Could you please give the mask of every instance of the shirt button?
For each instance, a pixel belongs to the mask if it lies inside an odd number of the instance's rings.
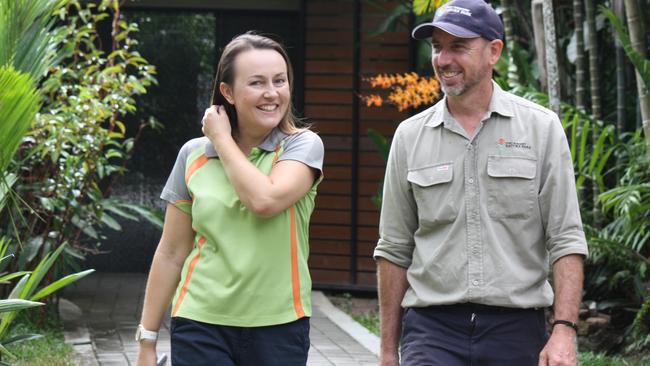
[[[474,183],[474,179],[473,178],[469,178],[468,181],[471,185],[472,184]]]
[[[474,286],[478,286],[479,285],[479,281],[476,279],[472,281],[472,282]]]

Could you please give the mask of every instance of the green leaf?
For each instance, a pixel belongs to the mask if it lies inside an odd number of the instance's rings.
[[[31,297],[31,301],[35,301],[45,297],[74,282],[86,276],[95,271],[94,269],[91,269],[76,273],[71,274],[62,278],[43,288]]]
[[[646,59],[637,51],[633,47],[625,26],[616,16],[612,10],[605,7],[601,6],[601,11],[613,25],[624,49],[627,55],[644,82],[646,88],[650,88],[650,60]]]
[[[59,246],[56,250],[45,255],[45,256],[33,271],[33,273],[24,288],[21,294],[20,298],[26,299],[27,298],[31,298],[33,293],[38,285],[39,285],[65,247],[65,244]]]
[[[96,230],[91,225],[84,221],[80,220],[78,216],[75,215],[71,220],[71,223],[78,228],[86,235],[94,239],[98,239],[100,237],[99,236]]]
[[[0,171],[0,212],[5,205],[6,199],[17,179],[15,174],[8,173],[4,173]]]
[[[114,204],[114,201],[110,200],[106,200],[102,202],[103,207],[107,210],[112,212],[124,218],[135,221],[138,221],[138,217],[127,212]]]
[[[417,15],[421,15],[429,13],[433,13],[442,5],[448,1],[442,0],[413,0],[412,4],[413,8],[413,13]]]
[[[390,145],[387,139],[377,131],[374,129],[370,128],[367,132],[370,138],[373,142],[377,148],[384,162],[387,162],[389,154],[390,149]]]
[[[44,76],[48,69],[60,61],[62,53],[59,46],[64,41],[64,34],[60,30],[52,29],[56,20],[53,14],[62,7],[66,5],[67,1],[51,0],[42,0],[40,1],[2,1],[0,8],[0,66],[11,66],[30,75],[35,81],[39,81]]]
[[[605,139],[609,137],[614,131],[614,126],[608,124],[600,133],[597,142],[593,149],[588,168],[588,173],[592,174],[596,165],[599,161],[599,157],[605,148]]]
[[[9,283],[8,281],[12,280],[12,279],[26,275],[31,273],[31,271],[19,271],[0,276],[0,283],[5,283],[3,284]]]
[[[45,305],[40,302],[30,301],[22,299],[4,299],[0,301],[0,313],[8,312],[18,310],[40,306]]]
[[[10,357],[15,359],[16,357],[16,356],[7,350],[3,344],[0,344],[0,353],[4,353],[8,355]],[[3,361],[3,364],[11,366],[11,364],[5,363]]]
[[[101,217],[101,222],[103,223],[110,228],[117,231],[121,231],[122,229],[121,225],[113,218],[104,212]]]
[[[24,299],[24,297],[20,297],[27,283],[27,282],[31,276],[31,273],[27,274],[25,274],[14,287],[10,293],[8,297],[10,299],[14,299],[18,298],[20,299]],[[1,331],[0,334],[2,333]]]
[[[123,158],[124,154],[120,151],[115,149],[109,149],[106,154],[106,158]]]
[[[43,338],[43,335],[39,334],[24,334],[16,336],[3,340],[2,344],[3,343],[5,345],[27,341]]]
[[[66,245],[64,251],[66,254],[78,259],[81,261],[85,260],[85,257],[83,253],[76,249],[72,247]]]
[[[400,4],[393,8],[393,9],[382,23],[376,28],[369,32],[369,36],[373,37],[383,33],[395,31],[399,22],[400,18],[409,14],[410,14],[411,10],[406,4]]]
[[[587,143],[589,135],[590,125],[590,121],[586,120],[582,126],[582,128],[580,131],[581,137],[580,135],[580,140],[578,158],[578,165],[577,169],[579,173],[582,173],[585,165],[585,160],[587,148]]]
[[[31,125],[38,110],[40,98],[29,75],[18,72],[11,67],[2,66],[0,69],[0,122],[0,139],[3,143],[0,146],[0,172],[4,173],[10,161],[22,140],[23,137]]]
[[[163,213],[157,210],[153,209],[140,205],[121,202],[119,203],[120,207],[128,209],[137,213],[143,218],[152,224],[162,230],[163,225],[164,217]]]
[[[44,241],[42,235],[37,237],[33,237],[24,243],[22,250],[19,257],[19,268],[26,268],[27,264],[31,262],[36,256],[43,245]]]

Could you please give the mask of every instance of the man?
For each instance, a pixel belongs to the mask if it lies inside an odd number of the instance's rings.
[[[446,95],[439,103],[401,123],[394,136],[385,178],[379,240],[374,255],[378,264],[381,329],[380,365],[399,365],[398,342],[402,365],[476,365],[483,366],[576,365],[576,328],[583,278],[583,262],[587,249],[579,212],[571,157],[566,138],[557,115],[545,108],[503,91],[491,80],[493,67],[502,53],[503,24],[491,6],[480,0],[454,0],[437,10],[432,22],[415,27],[412,36],[416,39],[432,39],[432,65]],[[553,305],[555,322],[548,337],[543,308]],[[553,271],[555,295],[547,279],[551,266]]]

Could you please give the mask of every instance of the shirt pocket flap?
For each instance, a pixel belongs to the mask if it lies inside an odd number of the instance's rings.
[[[433,166],[410,171],[407,174],[407,180],[410,182],[422,187],[427,187],[443,183],[447,183],[451,181],[453,177],[453,163],[441,163]]]
[[[535,159],[524,157],[488,156],[487,172],[489,176],[496,178],[516,178],[531,179],[535,178],[537,169],[537,162]]]

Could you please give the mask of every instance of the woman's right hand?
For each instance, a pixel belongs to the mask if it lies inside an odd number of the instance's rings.
[[[157,361],[156,346],[155,342],[144,340],[140,342],[139,351],[136,363],[137,366],[156,366]]]

